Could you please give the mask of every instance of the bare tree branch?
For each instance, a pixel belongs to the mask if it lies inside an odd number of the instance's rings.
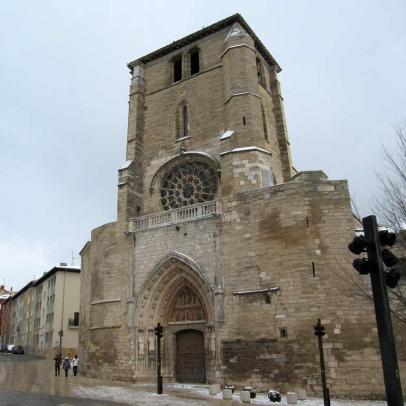
[[[373,208],[380,220],[380,223],[391,228],[395,231],[399,231],[406,228],[406,122],[402,125],[395,126],[396,142],[396,150],[395,153],[383,145],[383,156],[386,169],[385,174],[377,174],[380,187],[380,195],[374,201]]]
[[[362,223],[362,218],[365,216],[362,216],[361,211],[359,207],[358,203],[356,199],[355,193],[352,193],[354,194],[350,197],[351,201],[351,204],[353,213],[359,222]]]
[[[402,275],[397,287],[393,289],[388,288],[388,296],[390,303],[391,312],[394,318],[403,323],[406,323],[406,261],[404,258],[406,255],[406,120],[404,124],[395,126],[396,146],[394,152],[382,144],[383,156],[383,160],[385,169],[383,173],[377,174],[378,181],[380,188],[380,194],[374,200],[373,207],[373,211],[377,214],[380,224],[389,228],[397,233],[397,242],[393,249],[397,256],[402,257],[398,268]],[[349,271],[341,266],[345,279],[349,282],[354,293],[355,294],[373,302],[373,298],[369,283],[363,278],[356,278],[360,275],[355,275],[352,269]],[[360,219],[361,217],[355,199],[351,201],[353,210]]]

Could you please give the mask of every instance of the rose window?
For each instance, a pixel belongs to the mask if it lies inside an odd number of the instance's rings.
[[[161,184],[160,194],[163,207],[166,210],[183,207],[194,204],[214,200],[217,184],[217,176],[215,171],[208,165],[201,163],[187,163],[178,166],[165,176]]]

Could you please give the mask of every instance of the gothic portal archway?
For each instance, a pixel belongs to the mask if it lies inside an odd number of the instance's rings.
[[[164,326],[164,332],[162,344],[162,369],[164,377],[169,380],[186,382],[205,382],[210,369],[216,370],[216,351],[214,321],[214,295],[212,286],[201,267],[191,258],[177,252],[171,252],[159,261],[150,274],[140,290],[140,294],[137,301],[135,317],[136,333],[135,353],[137,374],[144,377],[148,376],[153,377],[155,373],[155,344],[154,327],[159,322]]]

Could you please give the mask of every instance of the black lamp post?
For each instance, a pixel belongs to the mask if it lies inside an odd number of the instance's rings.
[[[163,387],[161,371],[161,343],[160,341],[163,335],[163,328],[160,323],[158,323],[156,328],[155,329],[155,334],[157,338],[157,394],[162,394],[163,392]]]
[[[59,332],[58,330],[58,334],[60,338],[59,343],[59,353],[61,357],[62,355],[62,343],[63,335],[64,333],[62,329]]]
[[[330,406],[330,399],[329,388],[327,387],[326,380],[325,367],[323,347],[323,343],[322,338],[325,334],[325,330],[324,325],[323,327],[319,318],[315,327],[314,325],[314,330],[315,330],[314,334],[318,337],[318,342],[320,358],[321,376],[322,385],[323,391],[324,406]]]

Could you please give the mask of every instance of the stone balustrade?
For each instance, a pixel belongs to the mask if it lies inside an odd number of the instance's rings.
[[[135,232],[165,226],[170,224],[174,224],[206,218],[221,214],[221,202],[214,200],[206,202],[192,205],[176,209],[169,210],[135,218],[131,218],[129,221],[129,232]]]

